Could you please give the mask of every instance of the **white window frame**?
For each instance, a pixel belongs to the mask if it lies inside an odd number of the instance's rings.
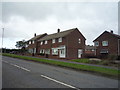
[[[108,41],[102,41],[102,46],[108,46]]]
[[[31,41],[29,41],[29,44],[31,44]]]
[[[45,43],[46,44],[49,42],[46,40]]]
[[[43,45],[43,41],[42,42],[41,40],[40,45]]]
[[[61,36],[58,40],[58,42],[62,42],[62,38]]]
[[[45,53],[45,50],[44,49],[40,49],[40,53],[43,54]]]
[[[52,39],[52,43],[55,43],[55,39]]]
[[[78,41],[79,45],[81,43],[81,39],[79,37]]]
[[[45,54],[50,54],[50,49],[46,49],[45,52]]]
[[[95,46],[99,46],[99,41],[95,41],[94,44]],[[95,44],[98,43],[97,45]]]
[[[33,44],[36,42],[33,40],[32,43]]]
[[[52,48],[52,55],[58,55],[58,49],[54,48]]]

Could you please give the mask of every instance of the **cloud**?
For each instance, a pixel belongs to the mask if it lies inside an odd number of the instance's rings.
[[[62,31],[73,28],[77,27],[83,34],[86,38],[87,40],[87,44],[93,44],[92,41],[99,35],[104,31],[107,30],[113,29],[116,34],[118,31],[118,24],[117,19],[118,21],[117,3],[111,3],[113,2],[107,3],[81,3],[83,2],[77,3],[65,3],[67,2],[61,3],[55,3],[49,2],[45,3],[35,3],[37,2],[31,3],[25,3],[5,2],[4,1],[2,10],[3,18],[3,24],[5,28],[5,37],[8,41],[13,40],[14,40],[14,43],[12,45],[14,44],[15,46],[15,40],[25,39],[27,40],[33,36],[35,32],[36,33],[39,34],[46,33],[50,34],[51,33],[56,33],[58,28],[62,29],[60,30]]]

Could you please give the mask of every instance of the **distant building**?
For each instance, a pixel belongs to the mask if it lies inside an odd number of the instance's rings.
[[[85,57],[89,57],[87,58],[91,57],[95,57],[95,46],[91,45],[86,45],[85,48]]]
[[[42,38],[48,34],[44,33],[46,34],[35,35],[37,34],[35,32],[34,37],[27,41],[26,49],[27,49],[30,54],[35,55],[37,52],[38,47],[37,44],[38,46],[37,42],[38,44],[38,39]]]
[[[38,41],[38,50],[37,54],[39,54],[36,56],[47,58],[63,59],[75,59],[84,57],[85,49],[85,40],[86,40],[84,36],[82,34],[77,28],[74,28],[72,29],[60,32],[60,29],[58,29],[58,32],[53,34],[47,35],[42,38],[41,37]]]
[[[98,57],[102,57],[100,58],[107,57],[109,55],[114,55],[119,56],[120,54],[120,36],[116,34],[113,33],[113,31],[109,32],[107,31],[105,31],[93,41],[96,48],[95,53],[95,55]]]

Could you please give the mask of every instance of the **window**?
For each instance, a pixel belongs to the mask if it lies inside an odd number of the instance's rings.
[[[43,45],[43,41],[39,44],[42,45]]]
[[[108,46],[108,41],[102,41],[102,46]]]
[[[46,39],[45,44],[47,44],[48,43]]]
[[[46,49],[45,52],[45,54],[50,54],[50,49]]]
[[[45,52],[44,48],[43,50],[42,48],[40,51],[40,54],[44,54]]]
[[[29,41],[29,44],[31,44],[31,41]]]
[[[34,44],[34,40],[33,39],[32,44]]]
[[[36,52],[36,48],[34,48],[34,55]]]
[[[52,43],[55,43],[55,39],[52,39]]]
[[[52,55],[58,55],[58,49],[54,48],[52,50]]]
[[[58,39],[58,42],[62,42],[62,37]]]
[[[33,49],[31,48],[27,50],[29,51],[28,52],[32,54],[33,53]]]
[[[79,37],[78,42],[79,43],[81,43],[81,39]]]
[[[95,42],[94,43],[95,46],[99,46],[99,42],[97,41]]]

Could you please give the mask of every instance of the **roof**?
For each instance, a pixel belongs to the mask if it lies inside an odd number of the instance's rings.
[[[101,35],[96,38],[93,42],[95,41],[105,33],[107,33],[119,39],[120,39],[120,35],[115,34],[107,31],[104,31]]]
[[[72,28],[74,29],[71,29],[57,33],[52,34],[48,35],[47,35],[39,40],[40,41],[48,40],[56,38],[63,37],[69,34],[75,30],[79,30],[76,28]]]
[[[27,41],[35,40],[39,38],[43,35],[46,34],[45,32],[44,34],[42,34],[35,36],[29,40]]]

